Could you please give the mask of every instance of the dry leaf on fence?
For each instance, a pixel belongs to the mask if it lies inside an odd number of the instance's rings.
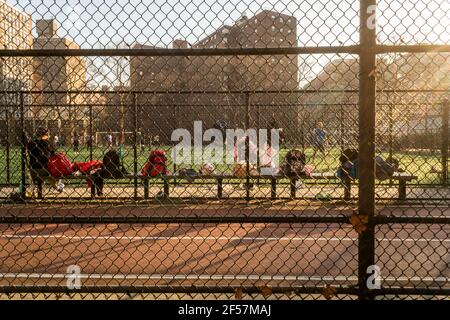
[[[366,215],[359,215],[356,213],[354,213],[349,219],[350,222],[359,235],[360,234],[364,233],[363,232],[367,230],[368,216]]]
[[[238,300],[242,300],[243,296],[243,289],[241,288],[236,288],[235,291],[235,299]]]
[[[324,288],[323,292],[323,296],[328,300],[329,300],[334,296],[336,295],[337,291],[335,287],[332,287],[328,285]]]
[[[264,298],[266,298],[272,294],[272,289],[270,287],[266,286],[262,286],[261,288],[260,286],[261,292]]]

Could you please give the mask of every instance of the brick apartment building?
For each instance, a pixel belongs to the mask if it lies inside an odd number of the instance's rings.
[[[42,93],[33,95],[33,109],[34,118],[43,121],[51,121],[54,130],[58,131],[64,141],[69,141],[74,129],[84,130],[87,125],[86,112],[85,108],[80,107],[74,108],[68,107],[71,105],[81,104],[85,103],[85,95],[64,93]],[[40,56],[33,58],[33,63],[34,69],[33,76],[34,90],[39,91],[73,91],[84,90],[86,86],[86,64],[84,59],[80,57],[52,57]],[[36,26],[37,36],[33,42],[33,49],[78,49],[79,45],[69,39],[60,37],[57,34],[58,27],[55,20],[51,19],[49,20],[36,20]]]
[[[296,55],[267,56],[201,56],[183,57],[179,56],[167,57],[130,57],[130,84],[133,91],[235,91],[294,90],[298,89],[298,59]],[[195,120],[202,120],[206,127],[211,127],[216,120],[224,119],[233,127],[244,127],[246,97],[241,94],[141,94],[138,102],[146,112],[141,111],[147,118],[141,120],[141,126],[150,131],[149,135],[158,134],[164,139],[169,140],[172,129],[181,127],[191,129]],[[190,45],[185,40],[174,40],[172,48],[240,48],[297,47],[297,21],[295,17],[268,10],[264,10],[250,18],[244,16],[232,26],[226,25],[194,44]],[[296,120],[295,109],[288,104],[296,99],[293,94],[273,94],[263,93],[251,95],[250,126],[264,128],[275,117],[279,126],[285,127],[288,135],[295,135]],[[135,44],[132,48],[156,48],[148,45]],[[255,105],[259,105],[259,113]]]
[[[2,57],[0,60],[0,104],[1,108],[0,115],[0,143],[5,144],[10,143],[15,144],[19,143],[19,135],[14,134],[20,130],[18,119],[20,119],[19,109],[20,97],[19,93],[7,93],[4,91],[10,91],[29,90],[32,85],[31,79],[33,70],[31,57]],[[0,50],[5,49],[28,49],[32,48],[32,17],[10,5],[5,0],[0,0]],[[25,101],[28,101],[29,95],[24,95]],[[29,117],[29,113],[24,116]]]
[[[4,0],[0,0],[0,49],[31,49],[33,44],[32,33],[32,20],[31,16],[17,9],[10,5]],[[32,66],[31,59],[26,57],[2,57],[0,60],[0,90],[11,90],[30,89],[31,83]],[[9,96],[2,94],[2,101],[5,103]]]

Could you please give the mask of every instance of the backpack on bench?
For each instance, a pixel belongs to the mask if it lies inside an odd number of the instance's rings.
[[[91,170],[91,179],[87,181],[89,186],[92,182],[95,189],[95,193],[99,196],[103,196],[104,179],[119,179],[124,177],[127,173],[120,160],[120,156],[116,150],[109,150],[104,156],[102,162],[89,163],[94,167],[102,163],[100,170]]]
[[[386,160],[382,159],[379,155],[375,159],[376,169],[375,167],[376,178],[379,180],[386,180],[391,178],[395,174],[394,173],[399,171],[399,162],[398,160],[394,158],[390,158]]]
[[[101,177],[105,179],[118,179],[123,178],[126,173],[126,171],[123,166],[122,162],[120,161],[120,157],[117,151],[115,150],[110,150],[104,155],[103,160],[103,164],[101,173]]]
[[[341,164],[337,174],[339,178],[349,177],[353,179],[358,179],[359,173],[359,159],[358,161],[359,154],[356,149],[345,149],[342,153],[339,159]],[[393,158],[386,161],[379,156],[375,156],[375,175],[376,179],[383,181],[389,179],[393,176],[395,172],[399,171],[399,161]]]
[[[66,155],[62,152],[53,155],[48,159],[48,163],[47,168],[53,178],[60,178],[64,176],[68,176],[72,174],[73,174],[72,164],[71,162]]]
[[[358,160],[359,154],[357,149],[349,148],[344,150],[339,158],[340,166],[337,172],[337,176],[341,179],[348,177],[353,179],[357,179],[359,175],[359,170],[358,172],[359,166]]]
[[[293,177],[299,177],[305,174],[306,155],[302,151],[298,150],[291,150],[286,154],[284,162],[281,167],[281,173],[286,176]]]
[[[167,170],[168,164],[168,159],[167,161],[166,151],[157,149],[150,152],[148,160],[142,170],[140,175],[145,176],[154,177],[160,175],[168,175],[169,173],[168,168]]]

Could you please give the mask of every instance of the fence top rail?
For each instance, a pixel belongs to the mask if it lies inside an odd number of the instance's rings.
[[[343,89],[339,90],[335,89],[323,90],[297,89],[295,90],[189,90],[133,90],[114,90],[116,91],[108,90],[109,91],[103,90],[0,90],[0,94],[100,94],[160,94],[158,95],[167,94],[239,94],[243,95],[248,94],[292,94],[296,93],[300,94],[311,93],[359,93],[359,89]],[[450,89],[379,89],[376,93],[446,93],[450,94]]]
[[[327,54],[342,53],[357,54],[359,51],[359,46],[325,46],[303,47],[277,47],[255,48],[203,48],[199,49],[195,48],[182,49],[154,48],[102,49],[6,49],[0,50],[0,56],[20,56],[24,57],[31,56],[224,56],[247,55],[274,55],[297,54]]]
[[[361,54],[361,46],[359,45],[339,46],[323,46],[301,47],[277,47],[273,48],[269,47],[263,48],[195,48],[181,49],[159,48],[147,48],[87,49],[4,49],[0,50],[0,56],[10,57],[51,56],[225,56],[248,55],[274,55],[297,54],[335,54],[339,53],[356,54]],[[450,52],[450,45],[417,44],[415,45],[376,45],[373,49],[375,54],[394,53],[413,53]]]

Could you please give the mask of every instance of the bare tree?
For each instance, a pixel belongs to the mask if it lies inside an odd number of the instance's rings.
[[[106,87],[111,88],[115,91],[121,91],[129,89],[130,79],[130,59],[126,56],[107,56],[105,57],[93,57],[88,62],[88,83],[91,87],[95,87],[101,89],[106,86]],[[124,95],[119,93],[120,117],[120,132],[124,133],[125,123],[125,106]],[[123,49],[131,47],[130,45],[124,42],[119,42],[121,43],[108,45],[107,48],[112,49]],[[120,141],[123,145],[123,134]]]

